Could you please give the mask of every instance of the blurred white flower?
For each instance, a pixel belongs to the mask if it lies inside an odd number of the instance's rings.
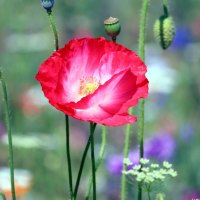
[[[51,135],[52,136],[48,136],[40,133],[33,133],[30,135],[26,135],[14,134],[12,137],[13,142],[13,146],[19,148],[39,148],[47,150],[51,150],[57,148],[56,138]],[[5,134],[2,138],[1,142],[7,145],[8,145],[8,141],[7,134]]]
[[[19,98],[21,108],[24,113],[24,114],[31,115],[37,114],[38,112],[42,111],[42,107],[48,105],[48,101],[44,96],[41,89],[40,90],[39,85],[35,86],[35,85],[23,91],[20,96],[20,100]]]
[[[15,176],[14,180],[15,184],[15,187],[16,197],[19,198],[24,196],[30,191],[32,182],[32,175],[29,170],[23,169],[16,169],[14,170]],[[2,167],[1,169],[0,167],[0,191],[4,193],[8,199],[10,199],[12,195],[11,191],[10,174],[10,169],[6,167]]]
[[[162,57],[153,57],[148,59],[147,64],[148,68],[147,73],[146,75],[149,81],[149,89],[150,93],[165,93],[167,94],[172,92],[176,83],[177,71],[171,68],[170,68]]]
[[[7,49],[8,50],[12,52],[25,51],[42,51],[47,50],[52,47],[49,41],[51,40],[51,35],[50,33],[40,32],[38,33],[26,34],[18,33],[14,33],[10,35],[7,36],[5,40],[5,45]]]

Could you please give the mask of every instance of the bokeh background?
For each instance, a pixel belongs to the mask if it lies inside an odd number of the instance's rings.
[[[7,83],[9,95],[13,135],[16,176],[17,181],[16,188],[19,200],[60,200],[67,199],[68,188],[67,165],[65,150],[65,134],[64,115],[50,106],[42,94],[39,85],[34,78],[40,64],[51,54],[54,49],[53,35],[50,28],[48,16],[39,1],[11,0],[13,1],[0,0],[0,66],[2,66]],[[165,192],[167,200],[177,199],[182,200],[200,199],[200,122],[200,49],[200,1],[192,0],[183,0],[170,1],[170,12],[176,24],[176,33],[174,42],[168,50],[163,51],[153,38],[153,23],[163,13],[161,0],[155,0],[150,3],[148,19],[146,54],[146,63],[148,67],[148,77],[150,81],[150,95],[146,102],[145,143],[145,150],[150,157],[158,162],[168,159],[178,172],[178,177],[168,181],[164,184],[159,184],[154,187],[156,192]],[[103,21],[110,16],[119,17],[122,29],[117,42],[137,52],[140,10],[142,2],[134,0],[112,0],[108,1],[104,0],[99,1],[89,0],[60,0],[55,2],[53,11],[54,19],[57,25],[59,36],[59,43],[61,47],[73,37],[95,37],[102,36],[107,37],[104,32]],[[106,200],[115,200],[120,199],[120,174],[124,141],[124,127],[108,129],[106,150],[104,160],[97,174],[97,180],[99,199]],[[76,176],[82,153],[88,137],[89,125],[70,118],[71,128],[71,144],[73,160],[73,167],[74,179]],[[0,190],[9,193],[8,168],[8,150],[2,102],[2,92],[0,94]],[[82,200],[87,187],[87,183],[90,172],[90,162],[86,162],[85,168],[78,199]],[[137,124],[135,124],[130,142],[131,146],[130,157],[134,159],[137,155]],[[128,179],[128,188],[127,199],[136,199],[137,184],[133,181]],[[101,143],[101,129],[99,125],[95,134],[96,152],[97,156]],[[137,108],[133,111],[138,114]]]

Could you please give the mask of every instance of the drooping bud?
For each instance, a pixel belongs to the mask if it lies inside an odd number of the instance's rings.
[[[163,193],[159,193],[156,195],[156,199],[154,200],[165,200],[165,195]]]
[[[51,11],[52,8],[54,4],[54,0],[42,0],[41,3],[43,8],[47,10],[47,11]]]
[[[121,29],[121,24],[120,26],[119,20],[118,18],[110,17],[104,21],[104,27],[106,32],[114,41],[116,40],[116,36],[120,33]]]
[[[155,38],[160,44],[163,49],[167,49],[171,44],[173,41],[175,33],[175,25],[172,17],[171,16],[163,15],[158,19],[157,19],[154,25],[154,36]]]

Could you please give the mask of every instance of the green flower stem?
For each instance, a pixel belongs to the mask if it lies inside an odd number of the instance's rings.
[[[145,104],[145,100],[143,99],[141,99],[140,104],[140,109],[139,124],[139,147],[140,159],[143,158],[144,154],[144,116]]]
[[[145,39],[146,31],[147,15],[149,3],[149,0],[143,0],[143,3],[141,11],[140,22],[139,38],[138,49],[138,54],[143,61],[145,60]]]
[[[55,47],[57,51],[59,47],[58,36],[58,35],[55,23],[53,17],[51,9],[50,11],[47,11],[49,18],[51,26],[54,36],[55,42]]]
[[[132,125],[130,124],[129,123],[126,127],[125,138],[125,143],[123,155],[125,159],[126,158],[128,157],[129,149],[130,137],[131,133],[131,129]],[[125,200],[126,196],[126,176],[123,172],[121,182],[121,200]],[[126,171],[127,169],[127,167],[124,163],[123,165],[123,171]],[[133,108],[131,108],[129,113],[132,114],[133,112]]]
[[[129,123],[126,127],[125,137],[125,141],[124,150],[123,157],[126,158],[128,157],[129,149],[130,138],[131,132],[131,126]],[[123,172],[121,180],[121,200],[125,200],[126,196],[126,176]],[[127,167],[124,163],[123,165],[123,171],[126,171],[127,169]],[[115,42],[116,42],[116,37],[112,37],[112,41]],[[133,112],[133,108],[131,108],[129,112],[131,115]]]
[[[151,200],[150,192],[151,190],[150,191],[151,185],[147,184],[146,187],[147,192],[148,200]]]
[[[168,4],[169,6],[168,1],[169,0],[162,0],[164,7],[165,5],[168,9]]]
[[[107,131],[105,126],[103,126],[102,129],[102,140],[101,147],[98,159],[96,163],[96,167],[95,171],[96,173],[98,169],[101,164],[101,162],[102,162],[105,150],[106,142],[106,133]],[[92,176],[91,174],[89,181],[89,186],[87,191],[85,195],[85,200],[89,200],[89,197],[92,185]]]
[[[2,74],[2,72],[0,69],[0,79],[2,86],[3,95],[4,101],[5,115],[6,125],[8,133],[9,152],[9,162],[10,170],[11,184],[12,196],[12,200],[16,200],[15,190],[14,177],[14,162],[13,153],[12,136],[11,128],[10,117],[9,111],[8,98],[6,84]]]
[[[147,17],[149,2],[149,0],[143,0],[141,12],[140,21],[139,41],[138,48],[138,53],[142,60],[144,61],[145,59],[145,39],[146,31]],[[145,105],[145,101],[143,98],[140,102],[139,109],[140,109],[139,124],[139,144],[140,158],[143,158],[144,148],[143,144],[144,132],[144,115]],[[140,184],[138,184],[138,200],[142,200],[142,185]]]
[[[66,114],[65,116],[66,132],[66,150],[68,166],[69,185],[70,193],[70,198],[73,199],[73,180],[72,173],[71,160],[70,145],[70,141],[69,124],[69,118]],[[55,43],[55,49],[58,50],[59,48],[58,35],[55,23],[53,18],[52,11],[50,10],[48,11],[47,11],[49,18],[52,30],[54,35]]]
[[[164,13],[167,17],[169,15],[168,11],[169,3],[168,5],[168,0],[162,0],[163,4]]]
[[[70,147],[70,139],[69,135],[70,137],[69,128],[69,118],[66,114],[65,116],[66,130],[66,150],[68,165],[68,172],[69,180],[70,194],[70,198],[73,199],[73,186],[72,171],[71,162]]]
[[[4,198],[2,199],[5,200],[6,200],[6,198],[4,194],[0,192],[0,197]]]
[[[74,200],[76,200],[78,190],[80,182],[80,179],[82,174],[83,168],[85,161],[88,150],[91,142],[91,138],[94,133],[96,126],[96,124],[93,124],[93,132],[91,132],[86,145],[82,158],[79,170],[78,175],[75,186],[74,193]]]
[[[131,126],[129,123],[126,127],[125,138],[125,143],[124,148],[123,157],[126,158],[128,157],[129,149],[130,138],[131,130]],[[125,200],[126,196],[126,176],[123,172],[122,174],[121,183],[121,200]],[[123,171],[126,171],[127,167],[124,163],[123,166]],[[116,37],[112,37],[112,41],[115,42],[116,42]],[[129,110],[130,112],[131,115],[133,111],[133,108],[132,108]]]
[[[151,200],[150,193],[150,191],[147,192],[148,196],[148,200]]]
[[[91,142],[91,152],[92,168],[92,172],[93,188],[93,200],[96,200],[96,176],[95,172],[96,170],[95,163],[95,159],[94,144],[94,134],[95,126],[96,126],[95,124],[91,122],[90,124],[90,128]]]
[[[114,37],[112,37],[112,41],[116,43],[116,38],[117,40],[116,36]]]

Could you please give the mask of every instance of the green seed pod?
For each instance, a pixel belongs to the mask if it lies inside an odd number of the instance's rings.
[[[159,193],[156,195],[156,199],[154,200],[165,200],[165,195],[163,193]]]
[[[121,29],[121,24],[120,26],[119,19],[117,18],[110,17],[104,21],[104,26],[106,33],[114,39],[119,34]]]
[[[175,31],[175,25],[172,17],[164,15],[163,15],[158,19],[157,19],[154,25],[154,36],[155,38],[160,44],[163,49],[167,49],[171,44],[173,42]]]

